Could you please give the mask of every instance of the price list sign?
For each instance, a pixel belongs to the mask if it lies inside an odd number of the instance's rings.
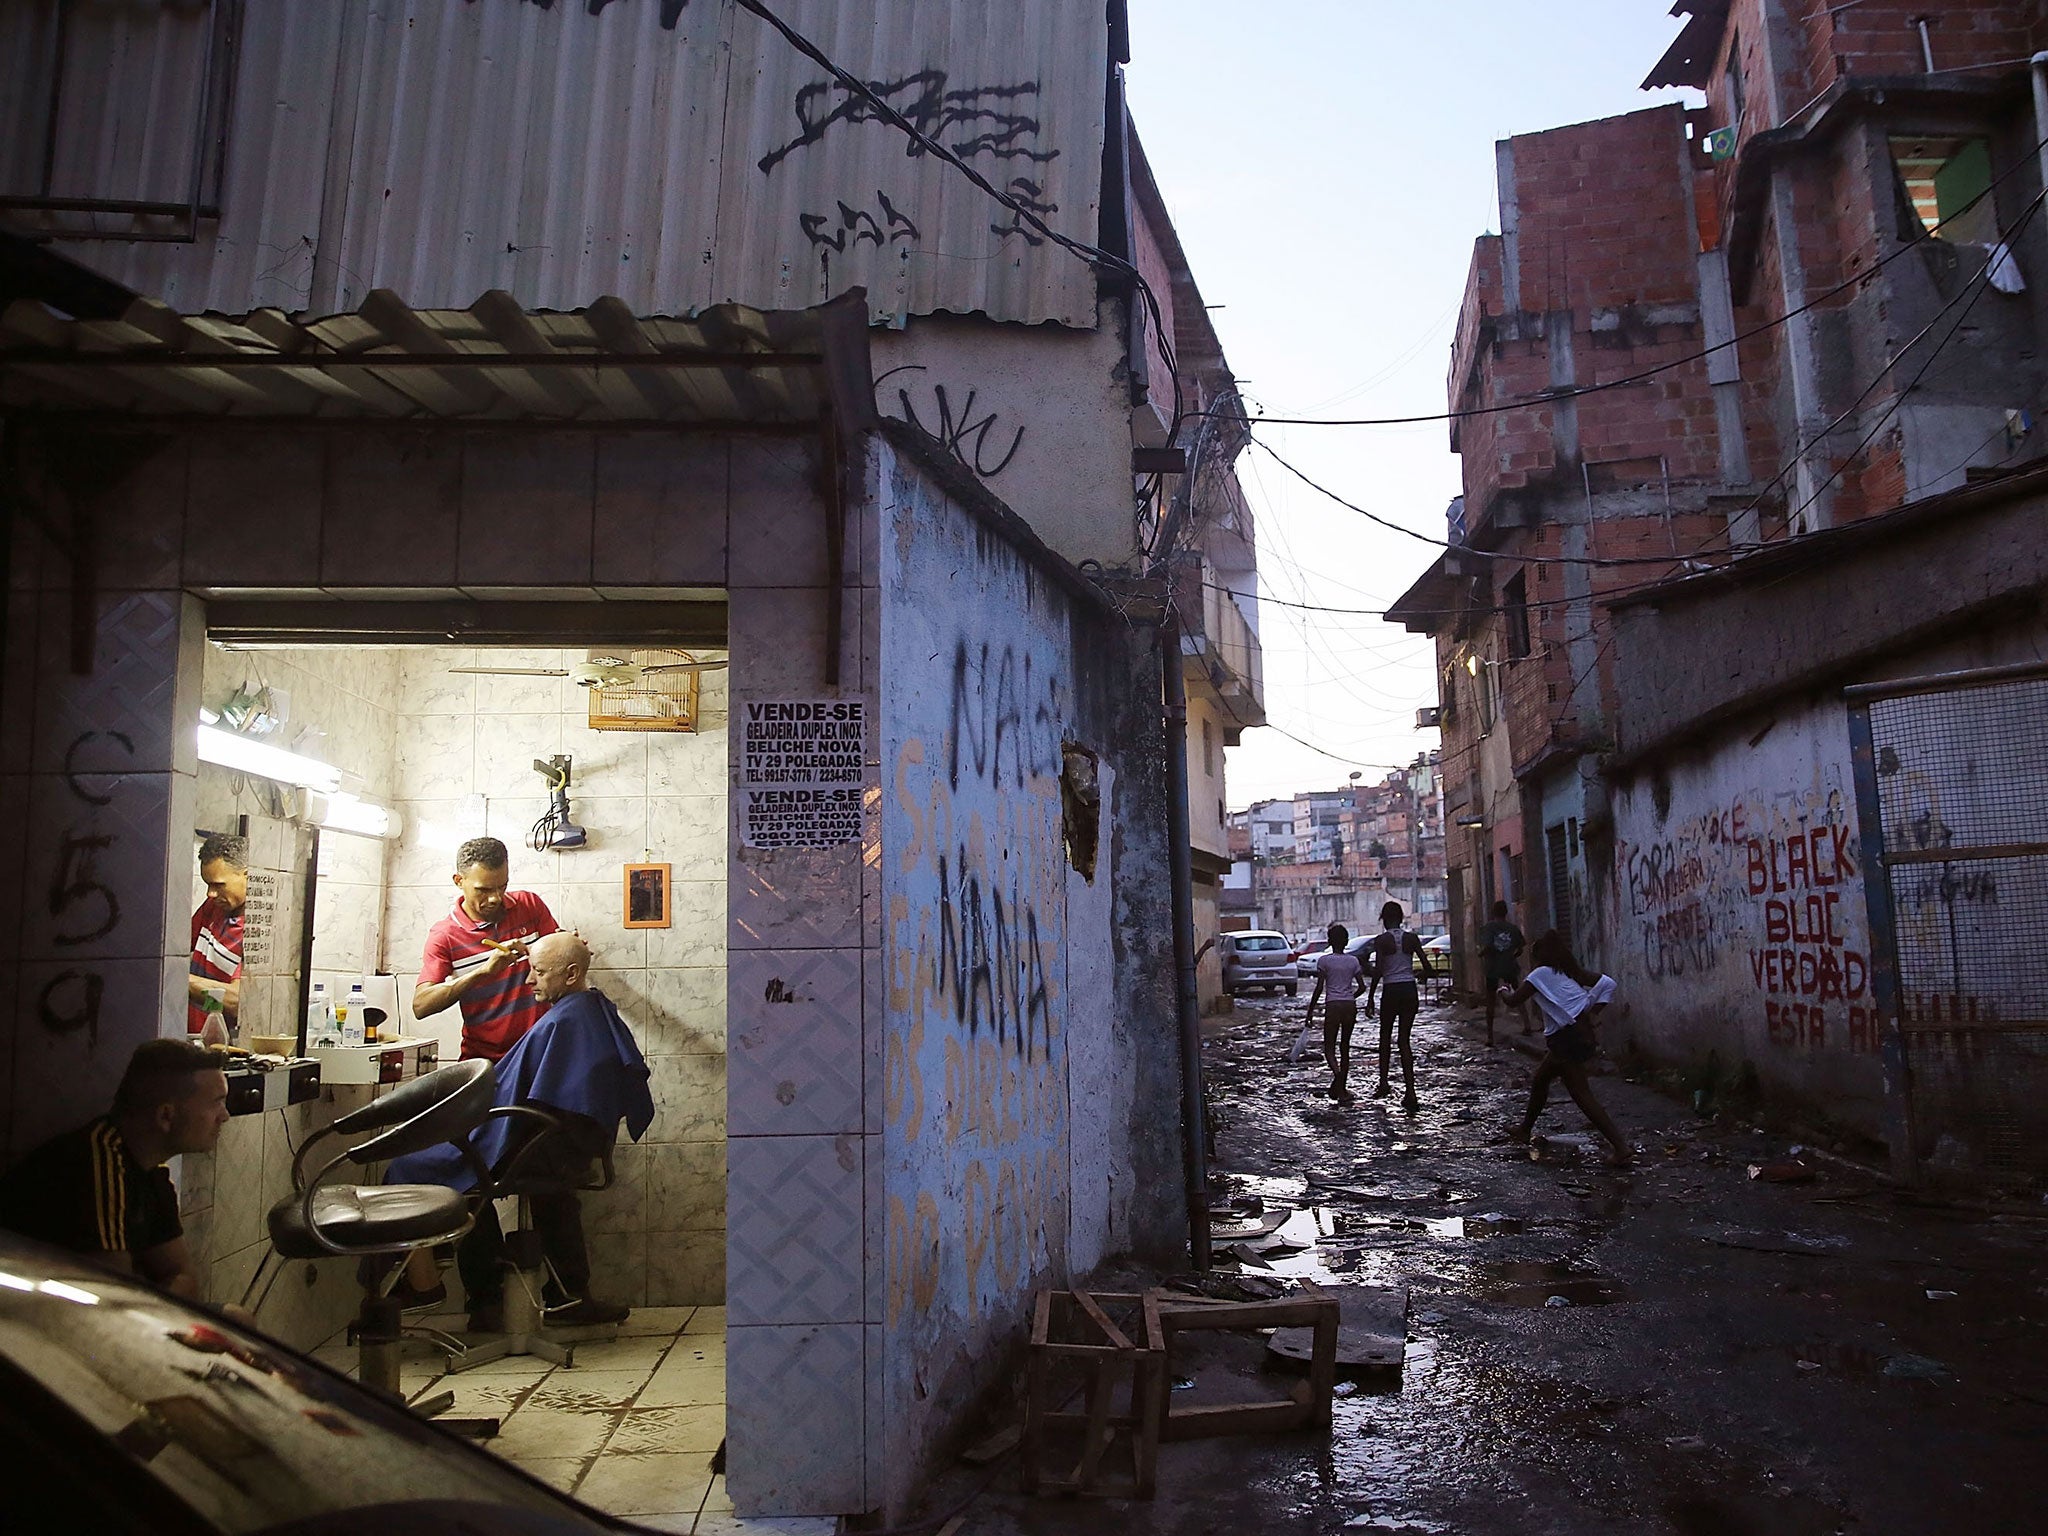
[[[803,700],[756,700],[745,703],[741,719],[741,837],[745,846],[760,849],[823,848],[858,842],[861,836],[862,790],[868,727],[865,700],[807,699]]]

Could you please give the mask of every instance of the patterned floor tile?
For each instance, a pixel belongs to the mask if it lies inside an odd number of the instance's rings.
[[[505,1418],[498,1435],[481,1443],[495,1454],[512,1459],[568,1457],[587,1461],[605,1447],[624,1410],[571,1410],[530,1403]]]
[[[706,1461],[702,1454],[677,1452],[634,1456],[600,1456],[578,1487],[578,1498],[610,1514],[630,1516],[698,1511],[711,1482]]]
[[[627,1411],[604,1448],[606,1456],[671,1452],[703,1452],[707,1462],[726,1434],[723,1404],[665,1407],[637,1407]]]
[[[643,1371],[591,1371],[573,1369],[557,1371],[537,1387],[528,1401],[538,1407],[574,1411],[585,1411],[628,1407],[647,1381],[650,1373]]]

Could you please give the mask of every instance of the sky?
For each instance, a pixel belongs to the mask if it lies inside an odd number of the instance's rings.
[[[1680,27],[1666,0],[1459,0],[1268,0],[1256,7],[1213,0],[1129,0],[1133,57],[1126,71],[1132,114],[1227,356],[1251,406],[1272,415],[1395,417],[1444,410],[1449,346],[1476,236],[1499,230],[1493,146],[1501,138],[1646,108],[1691,94],[1638,88]],[[1236,466],[1258,522],[1267,729],[1248,730],[1225,764],[1229,806],[1343,784],[1355,768],[1369,781],[1440,743],[1437,731],[1414,729],[1416,708],[1437,703],[1432,642],[1377,618],[1428,566],[1438,552],[1325,500],[1254,447]],[[1447,503],[1460,491],[1459,464],[1441,423],[1397,428],[1264,427],[1255,436],[1323,486],[1408,528],[1443,539]],[[1275,599],[1366,613],[1311,613],[1283,608]]]

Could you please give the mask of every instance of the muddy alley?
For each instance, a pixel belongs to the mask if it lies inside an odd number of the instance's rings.
[[[1638,1152],[1632,1170],[1608,1170],[1575,1106],[1555,1092],[1536,1154],[1507,1140],[1536,1059],[1508,1042],[1489,1050],[1479,1020],[1444,1003],[1426,1007],[1415,1033],[1420,1108],[1374,1097],[1370,1051],[1354,1064],[1355,1107],[1332,1104],[1315,1047],[1289,1065],[1301,1002],[1247,1002],[1211,1027],[1205,1051],[1216,1136],[1213,1188],[1225,1271],[1257,1289],[1300,1280],[1406,1288],[1404,1365],[1339,1384],[1333,1433],[1200,1440],[1163,1446],[1154,1501],[1023,1499],[1008,1465],[969,1510],[960,1532],[1196,1533],[1359,1530],[1420,1535],[1824,1536],[1828,1533],[2038,1532],[2048,1527],[2041,1449],[2048,1428],[2048,1208],[1968,1209],[1905,1199],[1839,1160],[1794,1154],[1795,1141],[1706,1118],[1605,1065],[1592,1081]],[[939,1511],[967,1494],[983,1474],[961,1468],[926,1506]],[[1267,1377],[1256,1349],[1212,1369]]]

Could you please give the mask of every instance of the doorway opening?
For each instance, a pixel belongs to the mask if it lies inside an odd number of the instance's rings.
[[[578,1342],[571,1368],[519,1355],[443,1378],[444,1357],[424,1340],[407,1346],[402,1389],[456,1393],[455,1413],[503,1420],[487,1447],[610,1512],[677,1516],[729,1508],[709,1463],[723,1437],[726,1159],[727,654],[722,648],[461,646],[384,643],[248,644],[238,637],[208,636],[200,691],[202,748],[194,805],[191,903],[171,915],[173,951],[202,941],[211,897],[200,857],[209,836],[239,837],[247,871],[242,974],[224,1023],[242,1045],[305,1054],[306,1005],[316,983],[335,1001],[361,985],[385,1045],[404,1044],[407,1074],[463,1052],[459,1005],[417,1016],[413,1005],[430,931],[457,908],[456,850],[474,838],[496,838],[507,847],[509,883],[591,947],[590,982],[617,1006],[648,1063],[655,1119],[637,1143],[620,1129],[611,1186],[579,1197],[592,1296],[634,1309],[615,1339]],[[183,1170],[187,1230],[210,1264],[213,1300],[236,1300],[267,1246],[263,1214],[291,1188],[291,1160],[307,1135],[381,1091],[379,1084],[329,1082],[317,1100],[235,1118],[206,1167]],[[344,1370],[355,1364],[343,1334],[360,1296],[353,1265],[334,1259],[273,1285],[258,1321]],[[457,1266],[445,1267],[446,1303],[418,1319],[460,1333],[470,1322]]]

